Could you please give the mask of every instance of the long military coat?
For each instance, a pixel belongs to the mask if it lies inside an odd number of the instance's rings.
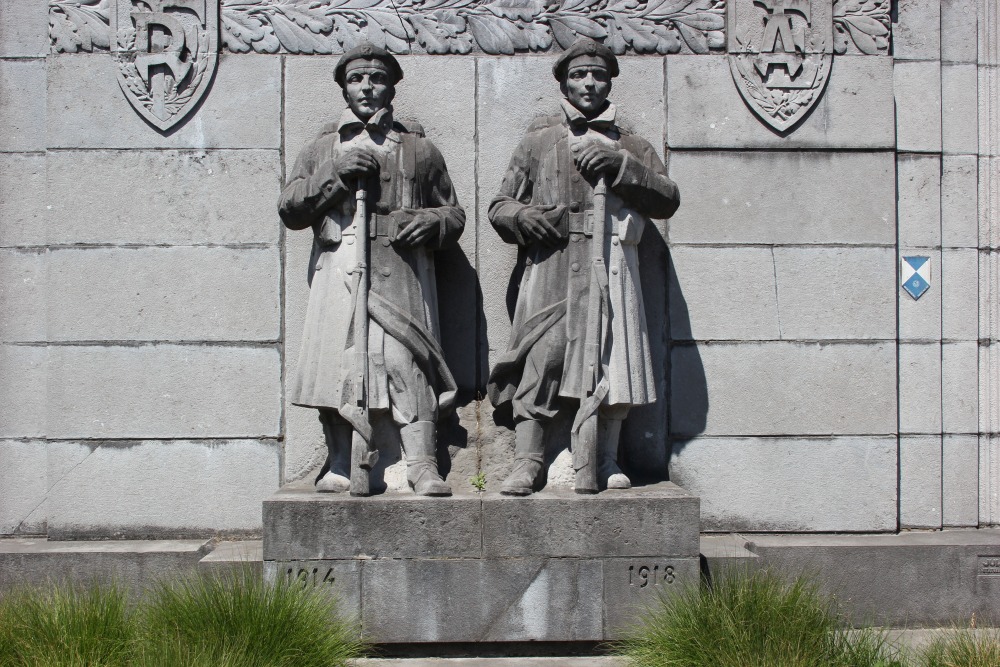
[[[354,272],[357,254],[354,218],[357,184],[342,182],[334,169],[334,160],[347,149],[362,148],[375,154],[380,166],[379,173],[365,180],[372,235],[370,242],[369,341],[368,409],[389,408],[384,352],[387,336],[403,345],[438,398],[441,410],[449,408],[456,388],[441,351],[433,251],[455,242],[464,229],[465,213],[458,203],[442,156],[417,124],[394,121],[389,108],[364,123],[347,109],[339,123],[328,124],[300,154],[279,202],[279,215],[289,229],[313,228],[314,241],[309,269],[310,294],[297,370],[288,387],[292,404],[342,410],[355,402],[353,359]],[[425,246],[400,248],[392,242],[418,209],[432,212],[439,220],[438,232]]]
[[[592,376],[583,366],[594,250],[589,233],[593,220],[594,184],[582,176],[572,160],[573,151],[592,141],[626,152],[621,172],[605,176],[608,185],[605,260],[607,268],[607,317],[603,327],[602,358],[608,386],[604,404],[630,406],[656,401],[636,248],[648,218],[668,218],[679,206],[679,193],[652,146],[642,138],[623,131],[614,123],[615,109],[610,104],[600,116],[589,121],[565,100],[562,114],[539,118],[532,124],[512,157],[500,191],[489,207],[489,220],[504,241],[521,246],[524,272],[521,279],[508,350],[500,357],[491,374],[489,392],[495,406],[529,393],[550,398],[557,396],[584,399],[593,388]],[[563,241],[554,249],[524,239],[517,224],[517,214],[528,205],[556,205],[547,216],[563,234]],[[565,342],[557,391],[526,392],[523,383],[548,381],[533,366],[527,374],[524,368],[535,345],[551,345],[553,341]],[[555,404],[535,406],[541,414],[554,414]],[[554,327],[564,327],[558,336],[549,335]]]

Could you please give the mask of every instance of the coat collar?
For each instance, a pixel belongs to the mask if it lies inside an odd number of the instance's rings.
[[[570,103],[567,99],[563,99],[561,102],[563,112],[569,125],[576,128],[589,127],[604,132],[615,127],[616,109],[615,105],[608,101],[600,114],[593,118],[589,119],[578,109]]]
[[[357,117],[349,107],[345,109],[338,124],[337,129],[342,135],[353,132],[358,132],[365,130],[374,135],[388,136],[393,126],[393,110],[391,105],[378,111],[366,122]]]

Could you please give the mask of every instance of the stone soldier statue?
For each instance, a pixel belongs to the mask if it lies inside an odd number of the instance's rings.
[[[449,495],[452,491],[439,474],[436,456],[436,423],[441,413],[453,407],[456,385],[441,352],[433,252],[456,241],[464,229],[465,213],[459,205],[443,157],[418,124],[394,119],[391,103],[403,73],[395,57],[367,43],[345,53],[333,72],[348,105],[339,121],[326,125],[303,150],[280,197],[279,212],[284,225],[291,230],[311,229],[315,236],[309,269],[310,292],[298,368],[288,387],[293,404],[318,408],[329,456],[316,484],[318,491],[341,492],[350,489],[352,437],[372,430],[367,416],[389,415],[398,427],[407,464],[407,479],[414,492],[421,495]],[[354,310],[360,295],[368,299],[367,320]],[[360,350],[366,361],[366,378],[360,379],[355,367]],[[367,241],[367,267],[358,262],[358,245]],[[357,226],[368,227],[368,239],[356,237]],[[369,329],[365,342],[355,332]],[[368,494],[367,481],[359,496]],[[361,279],[366,270],[371,284]],[[364,220],[355,220],[359,209]]]
[[[628,488],[632,485],[617,463],[620,428],[631,407],[655,402],[656,397],[640,283],[637,246],[649,217],[669,218],[679,206],[679,192],[650,143],[616,126],[616,107],[607,101],[612,79],[619,74],[617,59],[605,45],[587,39],[578,41],[558,58],[552,70],[564,97],[560,114],[535,119],[511,159],[500,191],[489,207],[489,220],[505,242],[518,245],[524,272],[520,283],[509,346],[493,368],[488,389],[494,406],[511,402],[515,424],[516,463],[500,492],[511,495],[527,495],[536,490],[543,464],[543,428],[562,406],[577,406],[579,419],[593,416],[597,482],[582,489],[576,452],[577,492],[595,492],[600,488]],[[594,227],[602,224],[603,248],[592,263]],[[594,360],[588,363],[587,340],[593,341]],[[598,311],[596,336],[587,330]],[[602,277],[591,267],[604,265]]]

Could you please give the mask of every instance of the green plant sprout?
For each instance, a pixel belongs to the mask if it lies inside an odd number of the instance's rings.
[[[480,471],[474,476],[469,480],[471,485],[479,492],[484,492],[487,482],[485,472]]]

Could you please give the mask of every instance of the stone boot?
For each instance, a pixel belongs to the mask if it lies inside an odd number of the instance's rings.
[[[600,418],[599,423],[598,483],[608,489],[628,489],[632,486],[629,478],[623,473],[618,464],[619,441],[622,423],[621,419],[614,419]]]
[[[316,491],[327,493],[340,493],[350,491],[350,476],[351,442],[354,429],[335,412],[331,410],[320,410],[320,418],[328,450],[328,457],[323,473],[316,480]]]
[[[434,422],[420,421],[401,427],[400,434],[407,465],[407,480],[416,495],[433,496],[450,496],[453,490],[441,477],[438,469],[436,453],[436,426]]]
[[[525,496],[533,493],[538,482],[543,465],[544,457],[544,444],[543,440],[544,430],[541,422],[534,420],[524,420],[515,425],[515,463],[512,471],[501,486],[501,494],[508,495]]]

